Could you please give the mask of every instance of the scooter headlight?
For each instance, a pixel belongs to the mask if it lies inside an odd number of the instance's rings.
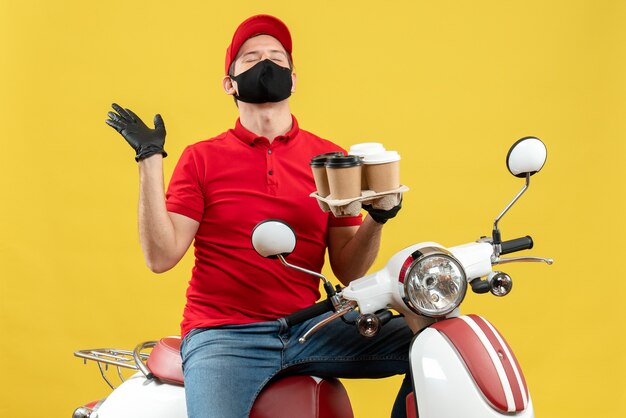
[[[450,253],[440,248],[432,247],[427,247],[413,253],[405,262],[400,274],[400,282],[404,284],[404,301],[410,309],[419,314],[430,317],[439,317],[444,316],[453,311],[463,300],[467,290],[467,282],[464,270],[458,260]]]

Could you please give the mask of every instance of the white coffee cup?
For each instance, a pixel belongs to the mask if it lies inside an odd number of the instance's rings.
[[[349,150],[349,155],[355,155],[363,159],[368,155],[380,153],[386,151],[382,143],[372,142],[366,142],[352,145]],[[367,190],[370,188],[367,183],[365,175],[362,175],[361,182],[361,190]]]
[[[383,151],[383,152],[368,154],[363,157],[363,169],[365,178],[369,189],[378,192],[382,192],[397,189],[400,185],[400,167],[399,169],[400,155],[395,151]]]
[[[356,155],[362,157],[366,156],[365,155],[377,153],[385,151],[383,144],[375,142],[367,142],[365,143],[361,143],[352,145],[349,150],[349,155]]]

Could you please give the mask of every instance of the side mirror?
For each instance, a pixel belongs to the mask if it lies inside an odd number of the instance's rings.
[[[545,145],[542,141],[535,137],[524,137],[513,144],[507,155],[507,166],[509,171],[516,177],[525,178],[527,174],[532,175],[540,171],[546,161],[547,155],[547,150]]]
[[[514,176],[526,179],[524,187],[496,218],[494,222],[492,233],[493,242],[498,248],[502,241],[501,238],[501,233],[498,226],[500,220],[525,192],[528,188],[530,184],[530,177],[534,174],[541,170],[546,161],[547,155],[547,149],[544,143],[536,137],[524,137],[514,143],[508,152],[506,160],[508,169]],[[499,256],[500,250],[498,249],[496,255]]]
[[[290,226],[282,221],[272,219],[263,221],[256,225],[252,232],[252,244],[256,252],[262,256],[268,258],[275,258],[281,255],[285,256],[289,254],[294,250],[296,243],[296,236]]]

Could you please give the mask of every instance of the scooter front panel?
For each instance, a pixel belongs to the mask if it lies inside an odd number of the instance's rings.
[[[495,407],[479,387],[465,362],[455,347],[441,331],[431,326],[416,336],[411,346],[410,357],[417,408],[421,417],[434,418],[465,417],[463,418],[520,417],[529,418],[534,416],[532,403],[528,395],[526,407],[518,411],[509,412]],[[437,323],[441,324],[453,320],[447,320]],[[464,321],[456,317],[455,320]]]
[[[444,334],[460,355],[473,378],[489,402],[496,408],[504,412],[518,412],[526,408],[528,395],[526,384],[516,359],[500,334],[482,317],[475,315],[468,315],[436,323],[432,327]]]

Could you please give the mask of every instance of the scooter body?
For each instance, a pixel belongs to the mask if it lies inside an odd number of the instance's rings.
[[[414,403],[420,417],[439,418],[458,416],[469,417],[533,417],[534,413],[524,376],[512,350],[495,327],[482,317],[475,315],[460,315],[459,310],[455,309],[417,333],[412,343],[409,355],[415,396],[408,403]],[[485,242],[471,243],[447,249],[435,242],[425,242],[408,247],[396,253],[382,270],[354,281],[342,291],[342,297],[357,301],[361,314],[371,314],[390,307],[408,317],[416,315],[408,305],[405,288],[402,284],[407,267],[415,258],[415,254],[424,254],[430,249],[444,250],[462,263],[468,282],[492,274],[493,245]]]
[[[187,418],[185,399],[184,387],[179,385],[163,383],[157,379],[148,379],[142,372],[137,372],[116,388],[99,406],[96,413],[92,414],[90,418],[139,418],[143,417],[166,418]]]
[[[534,414],[532,403],[522,372],[512,351],[498,332],[482,318],[474,315],[467,315],[443,320],[425,328],[415,336],[410,349],[409,357],[412,373],[414,396],[408,400],[419,412],[419,417],[438,418],[461,416],[470,418],[509,417],[532,418]],[[187,417],[184,390],[183,386],[147,378],[142,372],[137,372],[112,391],[95,409],[89,418],[183,418]]]
[[[105,369],[110,365],[121,367],[141,370],[124,381],[122,373],[118,373],[123,382],[105,399],[82,406],[75,410],[73,418],[185,418],[187,414],[185,399],[184,378],[182,373],[180,351],[181,337],[165,337],[158,341],[150,341],[138,345],[133,352],[123,350],[105,349],[82,350],[74,354],[87,360],[93,360],[97,363],[104,378],[112,387]],[[270,382],[261,392],[257,398],[250,414],[250,418],[292,418],[296,416],[303,418],[353,418],[352,408],[345,389],[339,380],[331,378],[320,378],[312,376],[284,376]],[[149,355],[144,351],[149,348],[153,348]]]
[[[553,260],[534,257],[504,258],[500,256],[534,247],[532,239],[528,236],[506,241],[501,240],[498,222],[529,186],[530,176],[540,170],[546,158],[545,144],[535,138],[527,137],[514,144],[507,157],[508,170],[517,177],[526,177],[526,185],[495,220],[492,237],[449,248],[433,242],[415,244],[396,253],[381,270],[353,281],[345,288],[334,288],[323,275],[287,263],[285,256],[295,247],[295,235],[289,226],[279,221],[269,220],[256,226],[251,237],[254,248],[261,256],[277,258],[287,267],[311,274],[324,280],[328,298],[310,307],[286,317],[287,324],[294,325],[329,311],[330,315],[307,331],[299,343],[304,343],[326,324],[356,309],[361,313],[355,327],[365,337],[372,337],[392,316],[392,309],[408,319],[428,318],[430,322],[417,331],[410,348],[409,356],[414,392],[406,404],[410,416],[418,410],[420,418],[445,418],[454,417],[477,418],[504,417],[534,418],[532,400],[521,369],[513,352],[496,328],[485,319],[476,315],[461,315],[459,308],[469,287],[476,293],[492,293],[498,297],[510,293],[512,283],[509,275],[493,270],[493,266],[513,262],[544,262],[551,265]],[[174,380],[168,375],[159,375],[150,365],[150,358],[141,352],[145,344],[131,353],[117,350],[85,350],[75,353],[79,357],[97,361],[105,381],[102,363],[141,370],[114,390],[108,398],[94,407],[75,411],[74,418],[186,418],[184,387],[180,384],[165,383]],[[173,366],[166,369],[180,373],[180,358],[177,350],[171,350]],[[324,416],[345,418],[353,413],[347,411]],[[156,347],[150,357],[155,358]]]

